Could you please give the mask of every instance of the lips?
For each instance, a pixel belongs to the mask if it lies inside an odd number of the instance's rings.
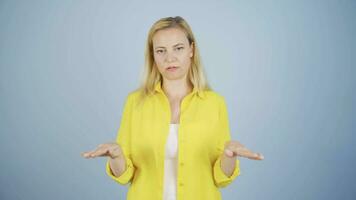
[[[178,66],[170,66],[165,69],[167,70],[174,70],[178,68]]]

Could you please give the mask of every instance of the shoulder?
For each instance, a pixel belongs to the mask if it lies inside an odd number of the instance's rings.
[[[136,89],[137,90],[130,91],[127,96],[128,97],[126,97],[128,101],[136,101],[141,93],[140,90]]]
[[[131,91],[126,95],[125,100],[125,107],[131,107],[132,109],[132,105],[136,104],[137,100],[138,102],[138,98],[140,94],[141,93],[137,90],[133,90],[135,91]]]
[[[204,94],[206,98],[205,99],[209,101],[211,101],[217,103],[225,103],[225,97],[221,94],[218,92],[211,90],[207,90],[209,91],[204,91]]]

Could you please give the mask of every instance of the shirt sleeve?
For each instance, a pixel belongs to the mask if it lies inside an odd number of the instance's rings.
[[[219,125],[218,130],[220,135],[218,141],[218,157],[214,164],[213,168],[213,172],[214,182],[216,186],[221,188],[225,187],[231,183],[240,173],[239,159],[236,159],[236,163],[235,168],[231,176],[229,177],[224,173],[221,167],[221,156],[224,150],[225,144],[226,142],[231,140],[229,125],[227,108],[224,97],[220,97],[222,98],[219,104],[220,108],[219,109]]]
[[[133,177],[135,172],[135,168],[132,161],[130,148],[131,150],[131,119],[132,105],[133,103],[129,95],[126,99],[120,125],[116,139],[116,141],[120,146],[123,152],[126,162],[126,168],[124,172],[118,177],[117,177],[112,173],[109,162],[110,157],[106,163],[106,174],[118,183],[124,185],[128,183],[132,180]]]

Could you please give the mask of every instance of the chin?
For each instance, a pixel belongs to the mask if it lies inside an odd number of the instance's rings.
[[[168,80],[177,80],[181,79],[185,77],[184,74],[172,74],[174,75],[170,74],[166,75],[168,74],[162,76],[164,77],[164,78]]]

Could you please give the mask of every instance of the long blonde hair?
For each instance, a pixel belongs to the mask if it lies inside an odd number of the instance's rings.
[[[141,79],[141,85],[137,90],[141,91],[140,99],[142,100],[146,97],[154,93],[155,85],[159,82],[163,80],[161,75],[157,68],[154,60],[153,43],[152,39],[155,33],[160,30],[171,28],[180,28],[186,35],[190,46],[192,43],[194,48],[191,66],[188,73],[188,78],[190,82],[197,91],[212,90],[207,80],[201,61],[198,47],[195,38],[191,29],[187,22],[180,16],[175,17],[168,17],[162,18],[155,22],[150,29],[148,35],[146,43],[145,56],[145,61],[144,70]]]

